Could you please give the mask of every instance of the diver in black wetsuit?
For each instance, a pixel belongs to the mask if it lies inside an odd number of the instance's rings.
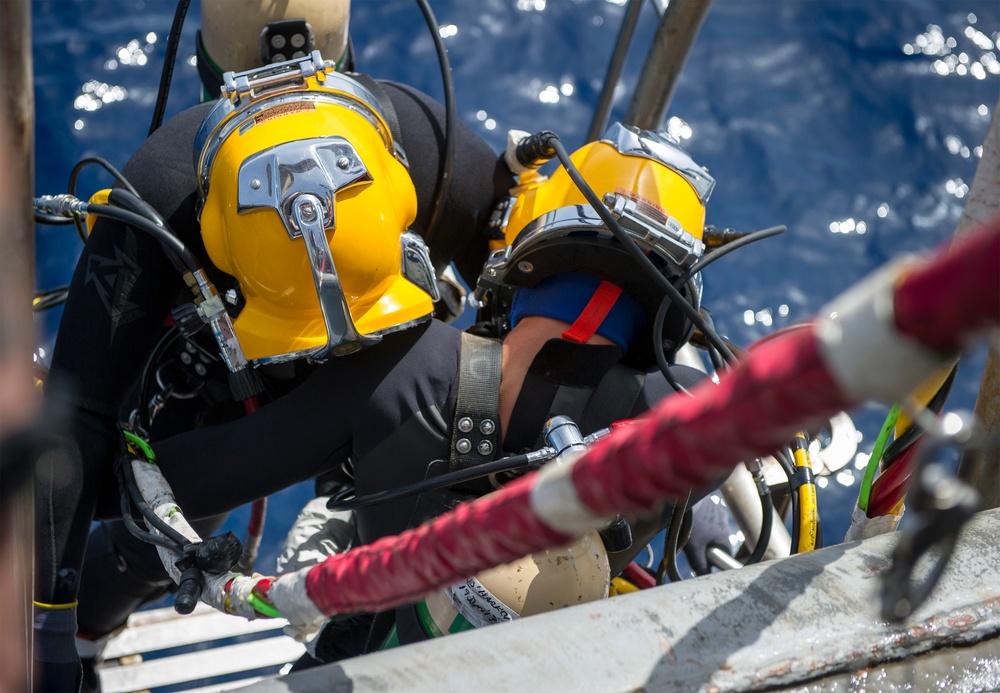
[[[235,332],[275,396],[254,415],[196,429],[169,421],[150,432],[160,464],[188,518],[209,520],[199,531],[211,532],[212,518],[245,503],[353,462],[353,478],[343,478],[361,495],[406,484],[461,466],[536,447],[544,419],[557,412],[579,417],[586,431],[641,412],[674,390],[661,375],[644,373],[652,365],[642,346],[650,342],[653,299],[638,270],[629,271],[614,240],[604,237],[572,246],[586,251],[567,253],[558,212],[573,207],[557,176],[553,198],[521,209],[520,216],[553,213],[552,225],[540,224],[524,243],[514,239],[527,218],[510,222],[504,244],[531,257],[506,268],[523,272],[530,261],[540,269],[530,281],[500,272],[506,295],[494,294],[494,324],[510,330],[495,363],[502,364],[485,388],[494,394],[491,430],[457,456],[454,438],[463,339],[458,330],[430,321],[428,296],[407,295],[422,306],[400,323],[379,300],[397,287],[399,259],[389,263],[389,278],[369,302],[351,290],[352,257],[380,236],[399,237],[399,227],[370,225],[371,205],[356,206],[366,192],[379,190],[399,172],[394,141],[407,151],[417,204],[412,228],[425,232],[440,146],[440,108],[415,91],[396,85],[381,85],[399,121],[397,138],[391,139],[370,112],[367,120],[383,143],[357,157],[372,175],[366,180],[347,149],[327,161],[325,133],[338,132],[357,147],[373,134],[338,110],[344,104],[331,99],[329,111],[343,129],[323,130],[307,120],[309,107],[253,114],[240,128],[225,131],[224,121],[211,122],[216,150],[195,169],[188,154],[207,107],[192,108],[165,125],[134,156],[124,173],[193,251],[223,296],[234,296]],[[151,239],[126,225],[102,220],[96,225],[76,272],[53,362],[53,378],[73,376],[79,395],[75,435],[82,454],[60,483],[38,486],[39,558],[36,623],[46,675],[40,686],[54,691],[76,676],[72,607],[81,580],[80,633],[98,637],[116,626],[164,580],[154,552],[112,522],[94,534],[82,574],[84,539],[92,517],[116,517],[120,500],[110,464],[117,452],[115,425],[129,414],[122,408],[183,286],[165,254]],[[452,259],[468,279],[474,258],[484,256],[486,215],[512,182],[510,171],[471,133],[461,130],[454,180],[442,224],[433,232],[432,255]],[[338,282],[332,295],[349,308],[348,327],[333,340],[329,276],[307,266],[306,283],[315,285],[313,315],[292,332],[260,335],[250,318],[286,318],[274,305],[290,293],[287,287],[254,283],[283,258],[266,244],[291,239],[319,254],[328,243]],[[280,150],[279,168],[290,156],[289,175],[270,197],[240,197],[241,211],[220,200],[219,190],[242,196],[222,164],[246,162],[285,143],[265,128],[270,121],[285,123],[313,149]],[[358,532],[361,542],[399,531],[437,513],[464,496],[446,493],[358,511]],[[280,193],[318,194],[331,187],[337,219],[325,242],[309,235],[310,212],[333,212],[315,201],[306,209]],[[659,161],[637,163],[683,188],[689,212],[682,225],[700,235],[705,197]],[[613,405],[598,401],[605,375],[617,370],[624,354],[637,369],[611,379],[633,383],[626,396],[614,390]],[[342,358],[328,358],[329,350],[353,344],[366,334],[381,335],[379,344]],[[690,325],[673,315],[663,335],[676,347],[685,340]],[[639,186],[625,197],[656,206],[660,190]],[[674,366],[675,380],[688,387],[700,374]],[[301,335],[319,324],[322,345],[303,344]],[[594,237],[600,222],[578,218],[585,237]],[[405,191],[391,201],[406,227]],[[243,146],[235,133],[262,133],[262,141]],[[386,99],[372,96],[371,113],[387,111]],[[410,284],[427,294],[433,289],[409,274]],[[669,270],[667,249],[651,252]],[[377,329],[359,329],[365,320],[381,320]],[[354,176],[340,180],[330,163]],[[698,283],[684,290],[697,303]],[[261,264],[248,271],[245,252]]]
[[[51,380],[72,382],[78,398],[73,433],[80,455],[51,482],[38,485],[36,509],[37,543],[36,599],[38,640],[36,652],[48,677],[35,683],[50,690],[66,689],[77,668],[71,639],[77,626],[70,607],[76,600],[91,520],[118,516],[120,500],[112,463],[118,453],[117,421],[128,421],[137,381],[185,285],[155,239],[115,220],[99,219],[94,228],[75,271],[52,362]],[[197,216],[198,188],[192,155],[196,133],[212,104],[205,104],[180,113],[151,136],[130,160],[123,172],[146,202],[158,211],[198,259],[222,294],[237,287],[236,279],[218,270],[205,251]],[[434,247],[430,253],[440,267],[451,260],[473,281],[487,249],[484,229],[490,213],[513,180],[501,158],[463,124],[456,123],[455,175],[445,202],[446,213],[433,231]],[[394,113],[395,141],[409,158],[416,213],[408,227],[426,236],[443,152],[444,112],[441,106],[416,90],[394,83],[367,84],[379,92],[381,113]],[[201,365],[222,372],[222,385],[208,374],[200,402],[182,411],[171,404],[150,433],[156,438],[193,427],[196,420],[229,418],[233,402],[225,386],[225,371],[214,358]],[[303,380],[312,368],[303,361],[262,368],[265,385],[275,397]],[[143,579],[142,565],[123,559],[106,527],[91,538],[91,556],[104,556]],[[141,597],[127,584],[132,575],[115,570],[110,575],[123,581],[114,592],[134,607],[149,596],[144,583]],[[106,613],[103,603],[92,611],[99,630]]]

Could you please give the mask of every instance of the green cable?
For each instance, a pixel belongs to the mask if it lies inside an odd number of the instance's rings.
[[[247,603],[258,612],[271,618],[281,618],[282,616],[276,607],[267,601],[255,594],[251,593],[247,599]]]
[[[901,412],[901,406],[897,404],[892,407],[889,412],[876,441],[866,467],[859,492],[858,508],[867,513],[869,504],[872,485],[877,469],[896,423]]]
[[[145,456],[148,462],[152,464],[156,464],[156,457],[150,445],[140,437],[128,430],[122,429],[123,434],[128,442],[138,448]]]

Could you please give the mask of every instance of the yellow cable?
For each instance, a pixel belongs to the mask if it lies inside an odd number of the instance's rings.
[[[931,402],[943,386],[955,366],[950,365],[941,368],[912,391],[910,396],[925,407]],[[895,429],[895,437],[898,438],[914,424],[908,412],[904,409],[898,416]]]
[[[36,600],[32,602],[36,607],[52,610],[62,610],[74,608],[79,604],[77,600],[64,604],[47,604]]]
[[[798,553],[815,550],[817,544],[818,526],[818,512],[816,488],[814,483],[805,483],[798,488],[799,500],[799,526],[798,547],[796,547]],[[793,454],[795,466],[799,468],[806,468],[812,471],[811,457],[808,451],[806,435],[799,431],[793,441]]]
[[[815,550],[817,537],[817,507],[815,486],[811,484],[804,484],[798,489],[800,508],[799,543],[797,552],[800,553]]]
[[[611,579],[611,587],[615,592],[617,594],[624,594],[639,591],[639,588],[632,583],[625,579],[620,577],[616,577]]]

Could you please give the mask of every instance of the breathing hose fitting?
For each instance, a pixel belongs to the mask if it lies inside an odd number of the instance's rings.
[[[557,152],[552,143],[558,137],[554,132],[546,130],[532,134],[518,130],[511,130],[508,134],[508,141],[505,156],[505,160],[512,172],[519,175],[537,169],[556,156]]]

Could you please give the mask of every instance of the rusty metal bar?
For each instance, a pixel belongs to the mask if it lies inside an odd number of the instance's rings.
[[[629,0],[622,23],[609,64],[601,94],[587,137],[588,142],[594,141],[601,136],[612,108],[615,90],[617,86],[626,61],[634,32],[644,0]]]
[[[974,226],[1000,214],[1000,106],[999,100],[994,109],[992,123],[983,144],[983,151],[967,201],[955,235],[960,236]],[[1000,507],[1000,451],[977,452],[964,455],[960,467],[960,474],[980,492],[984,509]],[[1000,431],[1000,352],[995,344],[989,351],[974,411],[976,418],[988,432]]]
[[[32,212],[33,150],[33,87],[31,53],[30,0],[3,0],[0,5],[0,149],[4,154],[4,162],[0,169],[0,347],[0,441],[28,427],[36,414],[39,404],[33,381],[32,355],[34,347],[31,309],[34,283],[34,245]],[[29,690],[31,626],[32,546],[32,499],[29,483],[22,488],[4,489],[5,502],[0,512],[0,581],[4,586],[0,594],[0,690],[11,691]]]

